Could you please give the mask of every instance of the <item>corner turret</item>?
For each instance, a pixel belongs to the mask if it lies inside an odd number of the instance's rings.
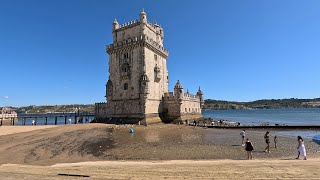
[[[152,26],[155,28],[156,32],[156,42],[160,44],[162,47],[163,45],[163,41],[164,35],[162,27],[156,23]]]
[[[202,108],[204,104],[204,98],[203,93],[200,87],[200,85],[197,93],[198,98],[199,96],[200,102],[200,107]]]
[[[144,9],[142,9],[142,11],[140,13],[140,22],[146,24],[147,22],[147,15],[144,11]]]
[[[147,77],[146,72],[144,72],[142,76],[141,74],[140,81],[140,94],[141,94],[146,97],[147,95],[148,93],[149,95],[149,90],[148,85],[149,87],[149,81],[150,83],[148,76]]]
[[[175,96],[180,99],[183,99],[183,93],[184,95],[183,90],[183,86],[181,85],[179,80],[178,80],[174,88],[174,96]]]
[[[115,43],[117,40],[117,32],[115,32],[118,28],[119,30],[119,22],[118,24],[117,19],[115,19],[112,26],[113,41]]]
[[[117,19],[115,19],[112,26],[112,30],[114,31],[118,29],[119,27],[119,22],[118,24]]]
[[[105,96],[107,100],[111,100],[113,96],[113,84],[111,80],[109,79],[106,84],[106,96]]]

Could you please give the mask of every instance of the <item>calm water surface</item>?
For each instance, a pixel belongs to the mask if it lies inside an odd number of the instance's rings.
[[[263,123],[267,123],[267,122],[271,125],[277,124],[296,125],[320,125],[320,108],[310,108],[306,109],[265,109],[243,110],[207,110],[202,112],[205,117],[210,117],[216,119],[222,119],[226,120],[239,122],[244,125],[259,125]]]
[[[315,125],[320,126],[320,108],[302,108],[298,109],[265,109],[243,110],[207,110],[202,112],[203,116],[208,118],[210,117],[216,119],[222,119],[230,121],[240,122],[243,125],[260,125],[265,123],[269,123],[269,125],[281,124],[292,125]],[[320,131],[306,130],[308,131],[278,131],[277,134],[282,135],[291,136],[295,136],[299,135],[308,138],[313,139],[315,142],[320,143]]]

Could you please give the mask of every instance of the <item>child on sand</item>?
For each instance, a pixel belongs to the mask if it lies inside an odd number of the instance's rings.
[[[252,159],[253,157],[252,156],[252,152],[254,149],[252,144],[249,140],[249,138],[247,138],[245,145],[245,149],[247,152],[247,159]]]

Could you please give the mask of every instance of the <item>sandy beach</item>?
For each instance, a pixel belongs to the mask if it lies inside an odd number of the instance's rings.
[[[174,178],[183,179],[204,179],[208,178],[229,179],[235,177],[247,179],[258,178],[270,179],[279,178],[283,179],[302,178],[319,178],[318,168],[320,161],[319,145],[308,139],[305,140],[308,154],[308,160],[295,160],[296,154],[296,138],[290,137],[278,136],[278,148],[271,148],[271,153],[264,153],[265,144],[263,137],[265,130],[246,130],[246,135],[252,142],[255,148],[253,155],[255,160],[246,160],[245,152],[240,140],[239,130],[215,129],[209,129],[180,125],[172,125],[134,126],[135,133],[129,133],[130,126],[119,126],[103,124],[83,124],[79,125],[43,126],[12,127],[8,126],[0,126],[0,179],[20,179],[24,177],[28,179],[67,179],[78,178],[71,176],[63,176],[57,174],[82,174],[94,179],[125,179],[129,178],[138,179],[170,179]]]
[[[236,178],[245,179],[320,179],[320,174],[318,167],[320,158],[312,159],[306,161],[269,159],[259,160],[252,160],[248,161],[244,160],[185,160],[159,161],[110,161],[88,162],[69,164],[59,164],[52,166],[10,165],[12,164],[1,165],[0,174],[0,179],[42,179],[46,180],[57,179],[238,179]],[[83,176],[81,178],[76,176]]]

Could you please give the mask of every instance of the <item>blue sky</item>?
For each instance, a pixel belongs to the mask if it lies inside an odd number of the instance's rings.
[[[107,68],[108,62],[108,57],[105,51],[105,45],[112,42],[111,24],[116,17],[120,24],[139,18],[139,13],[143,7],[148,15],[148,21],[155,21],[163,27],[165,35],[164,46],[171,52],[167,61],[171,91],[178,78],[185,88],[194,94],[200,84],[205,94],[205,98],[238,101],[250,101],[260,99],[283,98],[311,98],[320,97],[319,69],[320,65],[320,1],[316,0],[301,1],[297,0],[209,0],[205,1],[141,0],[114,1],[98,0],[50,0],[43,1],[37,0],[0,0],[0,59],[1,65],[0,106],[18,106],[29,105],[91,103],[104,101],[105,86],[108,76]]]

